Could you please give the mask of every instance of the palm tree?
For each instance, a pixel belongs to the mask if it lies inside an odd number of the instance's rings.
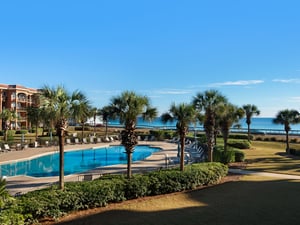
[[[119,96],[113,97],[110,104],[109,109],[111,113],[112,118],[118,118],[121,124],[125,125],[124,129],[121,133],[121,142],[125,149],[127,156],[127,177],[131,179],[131,173],[132,175],[131,168],[132,154],[134,151],[134,146],[138,144],[137,137],[135,131],[137,123],[138,116],[142,116],[143,120],[150,120],[156,117],[157,113],[156,108],[152,108],[149,101],[148,97],[138,95],[134,92],[130,91],[125,91]]]
[[[108,120],[110,116],[111,116],[113,112],[109,111],[111,110],[109,106],[107,106],[103,107],[100,111],[100,115],[102,115],[102,118],[105,124],[105,137],[107,137],[108,133]]]
[[[17,117],[15,111],[11,111],[8,109],[3,109],[0,115],[1,118],[3,122],[4,130],[4,141],[7,141],[7,135],[8,135],[7,133],[9,132],[7,132],[11,125],[11,121],[15,119]]]
[[[78,107],[81,103],[86,101],[86,96],[79,91],[74,91],[71,95],[67,92],[65,88],[61,86],[57,86],[56,88],[52,88],[48,86],[44,86],[42,89],[42,107],[46,108],[49,112],[54,113],[55,111],[55,124],[56,132],[59,138],[59,151],[60,155],[59,164],[59,187],[62,191],[64,188],[64,146],[65,132],[68,126],[68,120],[71,118],[75,118],[78,114]]]
[[[35,138],[37,141],[38,135],[38,127],[40,120],[41,122],[42,108],[40,108],[31,106],[27,108],[27,116],[29,121],[34,124],[36,128]]]
[[[189,129],[189,125],[192,123],[195,123],[196,117],[196,112],[192,104],[183,104],[185,103],[180,104],[177,106],[173,103],[170,108],[168,113],[166,113],[162,114],[161,119],[163,123],[172,122],[175,120],[177,121],[176,126],[177,131],[180,137],[180,147],[181,145],[180,152],[180,170],[183,171],[184,169],[184,159],[185,139]]]
[[[59,86],[55,88],[51,88],[48,86],[44,86],[42,90],[42,94],[40,96],[40,100],[41,104],[40,106],[43,110],[43,116],[45,117],[44,120],[46,120],[46,124],[50,124],[50,139],[52,135],[52,132],[55,128],[55,126],[57,118],[57,98],[56,93],[58,88],[64,88]]]
[[[244,116],[244,112],[243,109],[236,106],[232,104],[228,103],[229,104],[225,104],[219,108],[218,113],[217,123],[218,123],[223,137],[224,143],[224,151],[227,151],[227,145],[230,129],[233,125],[233,124],[238,123],[240,119]]]
[[[202,93],[198,93],[193,99],[193,104],[196,109],[197,110],[201,113],[203,111],[205,115],[204,122],[204,129],[206,134],[208,150],[208,159],[209,161],[213,161],[213,150],[215,143],[215,137],[216,117],[216,113],[219,106],[227,102],[227,98],[219,93],[217,90],[209,90]]]
[[[254,116],[252,115],[257,115],[257,117],[260,113],[260,112],[257,107],[257,106],[249,104],[245,104],[247,105],[243,105],[243,109],[245,113],[246,117],[247,130],[248,136],[248,141],[250,141],[250,130],[251,118]]]
[[[84,135],[84,126],[91,114],[92,113],[90,103],[84,94],[80,92],[77,91],[72,94],[71,101],[72,105],[70,109],[72,110],[71,115],[71,116],[74,120],[79,122],[82,126],[82,139]]]
[[[91,108],[91,116],[93,117],[94,127],[94,133],[96,133],[96,122],[97,116],[101,115],[100,114],[100,109],[99,109],[95,107]]]
[[[273,123],[277,124],[281,124],[284,125],[284,129],[286,133],[286,150],[287,154],[290,154],[289,139],[289,131],[291,130],[290,125],[291,124],[295,124],[300,123],[300,113],[296,110],[292,110],[284,109],[286,110],[279,111],[276,116],[274,120],[273,118]]]

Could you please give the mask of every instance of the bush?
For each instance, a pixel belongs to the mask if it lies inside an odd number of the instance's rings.
[[[27,134],[29,132],[26,130],[17,130],[15,134]]]
[[[33,129],[29,129],[28,132],[31,133],[36,133],[36,130],[32,128]]]
[[[81,126],[77,126],[73,129],[76,131],[82,131],[82,127]],[[84,126],[84,131],[90,131],[90,127]]]
[[[216,148],[213,153],[213,160],[216,162],[220,162],[226,164],[233,162],[235,162],[235,151],[233,150],[229,150],[225,151],[220,147],[218,148]]]
[[[263,141],[263,138],[259,136],[258,138],[257,136],[255,140],[259,141]]]
[[[205,134],[197,134],[197,140],[201,143],[207,143],[207,139]]]
[[[238,140],[229,140],[228,142],[228,146],[235,148],[242,149],[250,149],[251,147],[251,145],[249,141],[243,140],[242,141]]]
[[[154,136],[157,140],[171,139],[173,134],[173,132],[172,131],[164,130],[151,130],[149,131],[150,135]]]
[[[58,190],[56,186],[47,189],[31,192],[24,195],[19,198],[19,211],[14,212],[17,215],[26,215],[27,221],[28,222],[47,217],[50,218],[57,218],[71,211],[104,206],[110,203],[152,195],[162,194],[196,188],[197,186],[217,183],[223,177],[227,175],[228,171],[228,167],[220,163],[198,163],[200,164],[187,165],[185,171],[179,171],[178,168],[153,172],[142,175],[133,175],[132,179],[126,179],[125,176],[117,175],[104,176],[98,180],[83,182],[78,182],[66,183],[64,191]]]
[[[235,162],[243,162],[245,159],[245,153],[241,151],[237,150],[234,151],[235,155]]]
[[[248,135],[242,134],[230,134],[229,137],[231,139],[237,139],[248,140]],[[253,140],[253,135],[250,135],[250,140]]]

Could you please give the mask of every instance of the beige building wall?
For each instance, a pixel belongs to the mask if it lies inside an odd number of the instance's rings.
[[[17,115],[16,121],[11,121],[11,129],[27,129],[29,126],[29,122],[27,116],[27,108],[30,106],[38,106],[39,89],[29,88],[19,85],[14,85],[0,84],[0,114],[4,109],[8,109],[15,112]],[[3,130],[3,123],[0,117],[1,130]]]

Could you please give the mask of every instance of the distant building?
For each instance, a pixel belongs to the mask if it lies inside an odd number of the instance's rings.
[[[39,100],[38,102],[40,90],[39,89],[29,88],[19,85],[12,85],[0,84],[0,114],[4,109],[8,109],[16,113],[17,117],[14,121],[11,121],[10,129],[27,129],[30,125],[27,116],[27,108],[31,106],[38,106]],[[3,122],[0,117],[1,124],[1,130],[3,130]]]

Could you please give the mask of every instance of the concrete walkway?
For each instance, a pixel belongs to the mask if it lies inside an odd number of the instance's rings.
[[[229,169],[229,172],[236,174],[251,175],[255,175],[269,177],[277,178],[282,179],[296,179],[296,180],[300,179],[300,176],[298,175],[281,174],[277,173],[263,172],[254,171],[239,169]]]
[[[139,144],[144,145],[146,144],[155,147],[160,147],[162,151],[154,153],[144,161],[132,162],[132,172],[144,172],[167,167],[172,165],[168,164],[176,158],[177,154],[177,144],[165,142],[145,141],[140,141]],[[38,178],[26,176],[13,176],[6,178],[6,187],[10,194],[13,195],[23,194],[28,192],[46,187],[58,182],[58,176],[52,177],[46,177]],[[58,146],[51,146],[53,147],[30,148],[20,151],[13,151],[5,153],[1,153],[0,158],[0,164],[19,161],[55,152],[58,152]],[[65,182],[79,181],[96,179],[103,174],[112,173],[126,173],[127,169],[127,164],[123,165],[118,165],[102,167],[97,168],[84,173],[68,175],[64,177]],[[71,145],[65,145],[65,151],[103,147],[111,145],[120,145],[120,142],[112,142],[110,143],[87,144]]]

